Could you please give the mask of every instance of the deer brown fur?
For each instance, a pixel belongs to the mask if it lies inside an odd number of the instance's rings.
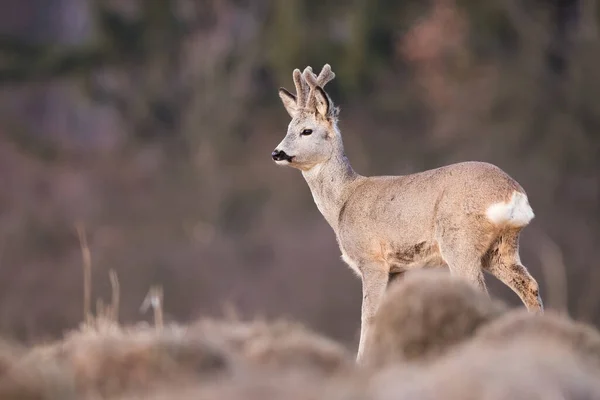
[[[293,73],[296,95],[281,87],[278,94],[292,119],[285,137],[271,155],[277,164],[290,166],[300,170],[308,184],[317,207],[334,231],[344,260],[361,278],[363,296],[360,339],[357,360],[362,358],[366,339],[391,274],[428,266],[448,266],[452,274],[464,278],[486,293],[483,271],[491,273],[517,293],[529,311],[542,312],[543,308],[537,283],[520,261],[518,245],[520,232],[535,217],[523,188],[500,168],[485,162],[463,162],[404,176],[363,176],[355,172],[346,157],[338,122],[338,111],[323,87],[336,76],[327,64],[317,77],[309,66],[302,72],[296,68]]]

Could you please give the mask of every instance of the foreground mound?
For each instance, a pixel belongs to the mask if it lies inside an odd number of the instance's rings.
[[[0,400],[123,400],[146,399],[244,400],[309,399],[320,400],[353,399],[388,400],[479,399],[490,400],[513,399],[600,399],[600,333],[592,327],[548,311],[543,315],[531,314],[524,310],[510,310],[461,279],[442,271],[417,271],[391,285],[377,314],[365,355],[369,368],[357,368],[352,355],[343,346],[296,323],[285,321],[236,321],[203,319],[189,326],[174,325],[151,327],[147,325],[122,326],[100,318],[65,336],[63,340],[29,349],[0,341]]]
[[[134,391],[144,393],[167,382],[171,384],[209,380],[232,375],[240,364],[228,349],[207,337],[196,337],[185,335],[181,329],[171,328],[159,332],[148,327],[122,328],[116,325],[107,325],[100,328],[86,328],[69,334],[62,342],[34,349],[21,362],[22,368],[40,365],[47,365],[59,370],[72,381],[77,392],[83,395],[109,396]]]
[[[562,348],[579,358],[592,368],[596,368],[600,377],[600,334],[594,327],[584,323],[575,321],[567,316],[551,311],[547,311],[542,315],[532,314],[522,310],[515,310],[492,322],[481,329],[478,333],[475,341],[485,345],[496,347],[500,345],[521,339],[529,339],[543,344],[549,349]]]
[[[109,322],[84,327],[67,335],[62,341],[37,347],[27,352],[0,352],[0,399],[28,399],[139,398],[168,398],[172,395],[182,398],[181,392],[198,393],[210,397],[221,392],[216,398],[243,398],[244,389],[259,391],[263,388],[276,397],[276,382],[303,376],[303,383],[293,380],[289,384],[320,387],[314,383],[332,375],[348,376],[354,368],[353,360],[343,346],[308,330],[299,324],[281,321],[269,322],[239,322],[205,319],[189,327],[171,326],[158,330],[148,326],[123,327]],[[288,390],[285,385],[280,388],[283,394]]]
[[[276,321],[272,322],[256,321],[245,323],[210,319],[206,319],[197,323],[190,328],[189,334],[198,334],[219,339],[237,355],[248,363],[262,367],[276,369],[291,368],[314,372],[318,374],[328,374],[346,370],[354,366],[352,357],[344,347],[336,342],[309,330],[300,324],[287,321]]]
[[[443,354],[449,349],[471,337],[478,328],[501,315],[506,309],[503,303],[493,300],[467,282],[444,271],[432,270],[423,270],[410,273],[390,286],[375,317],[373,330],[368,341],[365,356],[366,364],[372,367],[378,367],[395,362],[421,362],[430,361]]]
[[[587,368],[576,355],[565,348],[549,348],[545,343],[528,338],[521,338],[515,341],[502,343],[498,346],[492,346],[481,343],[469,343],[450,352],[432,365],[395,366],[378,374],[371,383],[371,392],[376,399],[381,400],[393,399],[434,400],[442,398],[450,400],[487,400],[574,399],[600,399],[600,384],[597,373]]]

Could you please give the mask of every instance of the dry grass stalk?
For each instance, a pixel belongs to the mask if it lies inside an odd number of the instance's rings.
[[[99,298],[99,299],[96,300],[96,319],[101,318],[105,318],[107,314],[104,304],[103,300]]]
[[[83,262],[83,285],[84,293],[83,297],[84,305],[83,303],[84,321],[86,323],[91,323],[93,318],[91,312],[91,270],[92,266],[91,257],[91,253],[87,241],[84,225],[81,223],[77,223],[76,227],[79,239]]]
[[[149,307],[152,307],[154,314],[154,322],[156,330],[161,331],[164,325],[163,314],[163,290],[160,285],[156,285],[151,287],[140,308],[141,313],[145,313]]]
[[[119,319],[120,295],[120,287],[118,277],[115,271],[112,268],[109,272],[109,276],[111,284],[111,319],[117,324]]]
[[[114,324],[118,324],[118,319],[120,303],[120,287],[118,277],[115,271],[111,269],[109,272],[109,276],[111,287],[111,303],[107,306],[101,298],[96,299],[96,305],[95,316],[91,309],[91,291],[92,284],[91,265],[91,254],[87,242],[84,228],[82,224],[78,224],[77,229],[82,250],[84,278],[83,280],[84,292],[84,316],[83,325],[95,330],[100,325],[106,326]]]

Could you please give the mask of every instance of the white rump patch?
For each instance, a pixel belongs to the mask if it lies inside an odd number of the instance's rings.
[[[493,204],[487,209],[486,214],[487,218],[496,225],[503,225],[505,224],[513,226],[520,227],[527,225],[535,216],[526,195],[518,191],[514,191],[510,201],[506,203],[502,202]]]

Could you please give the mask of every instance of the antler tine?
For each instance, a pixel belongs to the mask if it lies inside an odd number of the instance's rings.
[[[325,64],[318,77],[310,70],[309,72],[305,69],[303,76],[306,81],[309,85],[311,89],[317,86],[323,87],[329,82],[335,78],[335,73],[333,73],[329,64]]]
[[[311,71],[305,70],[303,74],[304,79],[307,83],[311,89],[318,85],[317,80],[317,76]]]
[[[315,98],[314,93],[317,86],[322,88],[336,76],[331,69],[330,64],[325,64],[320,72],[318,78],[311,70],[309,71],[305,70],[303,74],[304,79],[310,88],[310,91],[306,103],[307,107],[312,107]]]
[[[332,70],[329,64],[325,64],[322,69],[317,79],[317,85],[321,86],[322,87],[335,78],[335,74]]]
[[[296,91],[297,98],[296,101],[299,107],[303,107],[306,105],[308,97],[309,89],[308,85],[303,77],[303,73],[299,69],[295,69],[293,75]],[[306,67],[305,71],[311,67]]]

